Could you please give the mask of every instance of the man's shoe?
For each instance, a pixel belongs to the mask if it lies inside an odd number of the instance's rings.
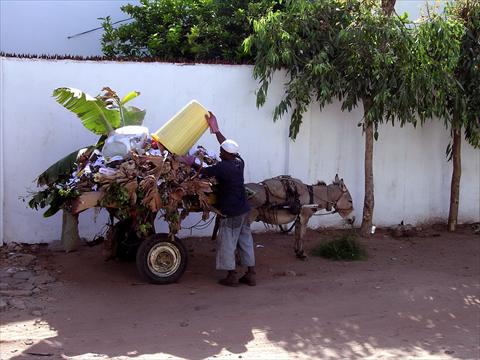
[[[226,286],[233,287],[237,287],[239,284],[238,280],[235,274],[229,273],[226,278],[218,280],[219,284]]]
[[[256,284],[255,273],[249,272],[248,272],[238,280],[240,281],[238,282],[251,286],[256,286]]]

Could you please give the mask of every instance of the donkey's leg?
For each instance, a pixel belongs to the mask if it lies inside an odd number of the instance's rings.
[[[305,261],[307,257],[305,254],[303,247],[303,238],[306,232],[307,225],[310,218],[314,212],[311,208],[302,208],[299,215],[295,221],[295,245],[294,249],[297,257]]]
[[[294,228],[295,239],[294,250],[297,257],[305,261],[305,257],[304,253],[301,239],[302,227],[300,219],[300,215],[295,219]]]
[[[258,219],[259,215],[259,211],[255,208],[252,208],[249,213],[248,215],[247,222],[249,225],[254,222],[257,221],[261,221],[261,219]]]

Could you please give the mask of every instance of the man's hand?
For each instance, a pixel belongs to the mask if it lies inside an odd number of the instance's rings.
[[[216,134],[219,132],[219,128],[217,120],[215,116],[210,110],[208,116],[206,113],[205,117],[210,129],[210,133],[212,134]]]
[[[221,132],[220,132],[216,117],[210,110],[208,116],[206,113],[205,118],[210,128],[210,130],[211,134],[215,134],[218,141],[220,145],[224,140],[225,142],[225,138]]]

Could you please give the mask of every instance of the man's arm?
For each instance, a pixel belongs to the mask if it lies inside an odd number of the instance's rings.
[[[205,117],[210,128],[211,133],[215,134],[218,142],[221,144],[226,140],[225,136],[220,132],[218,125],[217,120],[215,116],[210,110],[208,116],[206,113]]]
[[[215,133],[217,140],[220,143],[218,144],[222,144],[226,139],[224,135],[219,131]]]
[[[187,156],[182,156],[178,158],[179,161],[186,164],[190,166],[196,171],[200,173],[202,175],[209,177],[215,176],[219,173],[218,172],[219,163],[206,167],[203,167],[199,164],[195,162],[195,157],[191,155],[185,155]]]
[[[219,175],[221,178],[223,171],[222,163],[220,162],[213,165],[206,167],[204,167],[199,170],[201,175],[203,176],[210,177],[215,177],[218,179]]]

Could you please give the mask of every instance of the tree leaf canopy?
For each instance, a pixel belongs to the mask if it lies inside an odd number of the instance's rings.
[[[465,139],[474,147],[480,147],[480,3],[474,1],[458,0],[446,5],[444,13],[440,14],[433,13],[423,19],[416,29],[417,51],[418,61],[420,68],[417,73],[419,86],[418,91],[418,112],[422,121],[435,116],[442,120],[448,129],[465,129]],[[451,155],[448,151],[452,147],[447,147],[447,156]]]
[[[294,139],[297,135],[302,122],[302,116],[312,101],[316,101],[321,108],[336,99],[341,100],[342,110],[351,110],[367,99],[369,103],[369,110],[363,120],[366,125],[398,120],[403,124],[415,120],[414,63],[411,53],[413,41],[406,17],[389,16],[383,15],[378,1],[342,0],[321,0],[315,1],[297,0],[286,2],[285,7],[282,11],[271,11],[263,18],[254,22],[254,33],[244,43],[246,50],[255,52],[254,77],[260,80],[260,86],[257,93],[257,105],[261,107],[265,102],[269,85],[275,72],[279,70],[286,71],[288,80],[285,86],[285,95],[274,111],[274,121],[291,109],[290,137]]]

